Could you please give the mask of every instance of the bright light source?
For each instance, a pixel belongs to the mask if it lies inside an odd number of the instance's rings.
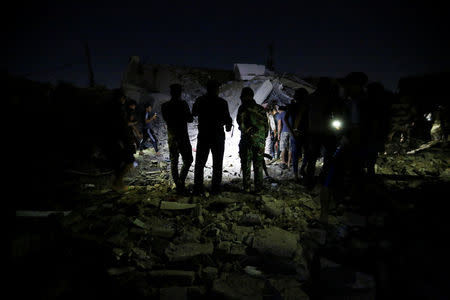
[[[335,119],[334,121],[333,119],[331,124],[336,130],[340,130],[342,126],[342,122],[339,120]]]
[[[425,117],[427,121],[431,121],[432,119],[432,114],[430,113],[426,114],[425,113]]]

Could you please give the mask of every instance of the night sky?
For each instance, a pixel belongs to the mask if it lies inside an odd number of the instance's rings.
[[[277,71],[295,73],[301,76],[343,76],[351,71],[365,71],[371,81],[380,81],[389,89],[395,89],[399,78],[403,76],[450,70],[448,31],[450,13],[443,5],[428,1],[417,3],[409,1],[403,3],[385,0],[376,2],[356,1],[312,1],[302,2],[264,1],[240,2],[210,1],[184,1],[177,3],[165,1],[119,1],[98,3],[91,1],[55,1],[26,4],[17,1],[9,11],[7,39],[7,66],[1,67],[16,75],[27,75],[30,79],[54,82],[58,80],[70,81],[80,86],[88,86],[88,73],[83,43],[89,42],[96,83],[112,88],[118,87],[129,56],[138,55],[144,62],[226,69],[232,69],[234,63],[250,63],[265,64],[268,53],[268,44],[273,40],[275,47],[275,67]]]

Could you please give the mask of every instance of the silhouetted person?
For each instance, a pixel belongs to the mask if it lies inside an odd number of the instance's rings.
[[[305,182],[308,189],[312,189],[315,185],[315,176],[316,162],[320,155],[322,149],[323,159],[323,164],[319,178],[323,179],[324,174],[326,174],[329,163],[335,149],[336,144],[335,135],[331,126],[332,117],[335,104],[337,97],[337,93],[333,87],[330,79],[323,77],[319,81],[316,91],[307,97],[308,108],[307,151],[307,161]]]
[[[274,116],[277,112],[275,103],[271,102],[267,107],[266,110],[267,118],[269,127],[268,132],[266,139],[266,151],[270,151],[269,152],[272,158],[276,158],[276,149],[277,135],[276,122]]]
[[[232,121],[229,111],[227,102],[218,96],[219,92],[219,83],[213,79],[207,82],[207,94],[197,98],[193,106],[192,111],[193,116],[198,117],[198,131],[195,166],[194,179],[194,194],[199,194],[204,192],[204,170],[210,150],[212,154],[213,168],[211,187],[211,193],[219,193],[222,179],[222,171],[225,140],[225,134],[222,126],[226,126],[226,131],[231,131]]]
[[[276,115],[277,121],[277,126],[278,134],[277,132],[278,142],[281,160],[281,167],[286,169],[290,166],[291,158],[291,152],[289,143],[290,141],[290,134],[289,130],[287,126],[287,122],[285,119],[286,111],[287,107],[281,105],[278,110],[278,114]]]
[[[367,85],[367,100],[365,104],[363,102],[363,136],[365,140],[366,154],[365,166],[367,169],[367,174],[374,175],[375,171],[374,167],[379,153],[384,151],[385,142],[387,138],[389,127],[388,110],[386,104],[386,99],[387,95],[382,84],[378,82],[374,82]]]
[[[171,98],[167,103],[162,104],[161,109],[163,118],[167,125],[169,151],[171,164],[171,173],[177,189],[177,193],[183,193],[185,189],[185,181],[190,167],[193,161],[192,150],[187,128],[187,123],[193,122],[193,118],[188,105],[185,101],[181,99],[182,91],[182,86],[178,84],[172,84],[170,87]],[[182,157],[183,163],[180,173],[178,173],[178,166],[179,154]]]
[[[157,155],[159,154],[158,144],[158,140],[156,135],[153,129],[152,125],[157,117],[157,114],[154,112],[152,112],[152,107],[150,103],[146,103],[144,107],[145,109],[143,113],[142,120],[142,140],[140,144],[140,154],[143,155],[143,151],[145,147],[145,143],[149,140]]]
[[[139,124],[138,126],[139,121],[136,110],[137,102],[131,99],[126,101],[126,111],[128,123],[128,125],[131,129],[133,134],[135,151],[136,153],[136,150],[140,145],[142,141],[142,134],[140,130],[139,129]]]
[[[354,200],[360,196],[359,194],[364,173],[364,168],[367,158],[366,143],[365,143],[367,131],[365,130],[364,121],[370,113],[365,107],[367,107],[367,95],[364,90],[365,85],[367,84],[368,78],[366,74],[361,72],[352,72],[343,79],[340,82],[344,89],[346,102],[345,105],[345,121],[344,134],[341,140],[341,150],[343,154],[345,162],[342,166],[348,170],[350,174],[351,188],[351,198]]]
[[[295,91],[294,97],[286,112],[285,119],[286,124],[290,132],[290,141],[291,157],[295,179],[298,181],[299,179],[298,165],[298,161],[302,156],[302,148],[305,144],[307,124],[307,114],[308,110],[306,102],[306,98],[308,94],[307,90],[303,88],[300,88]]]
[[[114,93],[112,100],[107,108],[108,124],[105,124],[105,133],[106,137],[104,147],[105,152],[112,166],[114,173],[114,178],[112,184],[112,189],[115,191],[120,193],[128,190],[128,188],[123,181],[125,175],[133,166],[134,160],[135,162],[134,154],[136,150],[135,145],[133,129],[130,124],[126,106],[126,97],[120,89],[116,89]]]
[[[439,105],[437,113],[437,119],[439,123],[441,129],[441,133],[440,140],[447,143],[450,130],[450,110],[448,104],[441,104],[443,105]]]
[[[265,141],[267,132],[269,128],[266,113],[261,105],[258,105],[253,98],[254,94],[253,90],[249,87],[242,88],[241,97],[242,104],[239,107],[237,115],[237,121],[241,135],[239,146],[239,154],[241,161],[241,168],[243,176],[243,190],[249,193],[250,189],[251,167],[253,163],[254,177],[254,187],[256,193],[260,193],[263,187],[264,152]]]

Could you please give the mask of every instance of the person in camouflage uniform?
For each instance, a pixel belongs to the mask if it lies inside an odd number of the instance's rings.
[[[239,107],[237,115],[237,121],[241,133],[241,137],[239,145],[239,153],[241,161],[241,168],[243,176],[243,190],[249,192],[250,190],[251,163],[253,163],[254,175],[254,181],[255,191],[257,192],[261,191],[263,184],[263,175],[264,153],[266,135],[268,131],[268,125],[266,113],[263,107],[257,104],[253,98],[254,94],[253,90],[248,87],[242,88],[241,97],[242,105]]]

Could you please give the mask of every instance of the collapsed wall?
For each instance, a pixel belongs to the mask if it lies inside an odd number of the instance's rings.
[[[174,83],[182,84],[183,88],[182,98],[186,101],[191,108],[197,97],[206,93],[206,82],[210,79],[216,79],[221,83],[220,94],[227,102],[234,126],[231,132],[226,134],[226,143],[225,158],[237,159],[238,147],[240,136],[236,121],[237,110],[241,103],[240,96],[242,88],[250,87],[254,90],[257,103],[264,105],[271,101],[276,101],[280,105],[287,105],[291,100],[295,89],[303,87],[311,93],[315,88],[299,78],[285,78],[272,72],[253,76],[247,80],[236,79],[234,70],[216,70],[164,65],[143,64],[138,57],[132,57],[124,73],[122,85],[127,96],[141,104],[148,102],[152,103],[154,111],[160,115],[161,104],[170,99],[170,85]],[[167,131],[162,119],[158,118],[155,123],[155,130],[161,144],[162,148],[166,147]],[[197,131],[197,120],[188,125],[189,134],[195,151]]]

